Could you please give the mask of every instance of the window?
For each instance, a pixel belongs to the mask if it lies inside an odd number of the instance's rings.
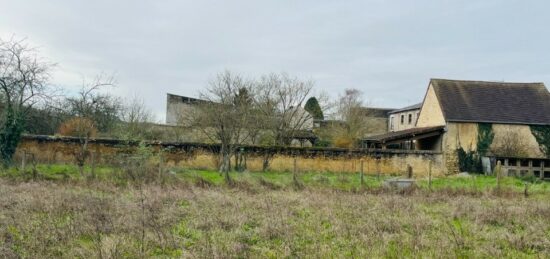
[[[394,116],[392,116],[394,115],[390,116],[390,130],[394,130]]]
[[[412,122],[412,114],[408,114],[408,124],[411,124]]]
[[[404,119],[405,115],[402,114],[401,117],[401,124],[404,124]]]

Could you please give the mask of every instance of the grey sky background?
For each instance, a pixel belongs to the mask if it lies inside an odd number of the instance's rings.
[[[74,90],[79,88],[83,77],[92,77],[101,72],[117,74],[118,88],[109,90],[120,96],[140,95],[157,115],[159,121],[164,121],[166,92],[196,97],[199,90],[217,73],[227,69],[251,77],[271,72],[284,72],[315,81],[317,91],[326,91],[334,98],[346,88],[360,88],[373,106],[397,108],[422,101],[429,78],[439,78],[504,81],[531,81],[550,83],[550,1],[485,0],[481,1],[303,1],[289,0],[259,1],[255,0],[229,1],[150,1],[128,0],[111,1],[35,0],[0,0],[0,37],[26,37],[32,45],[38,46],[43,56],[58,64],[53,74],[52,83]]]

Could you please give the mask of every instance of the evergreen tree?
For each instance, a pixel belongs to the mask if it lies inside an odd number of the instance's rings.
[[[319,120],[323,120],[324,118],[324,116],[320,106],[317,99],[314,97],[312,97],[308,99],[304,107],[304,109],[310,113],[313,117],[315,119]]]

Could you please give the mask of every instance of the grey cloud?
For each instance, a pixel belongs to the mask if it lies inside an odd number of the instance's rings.
[[[315,81],[317,90],[324,90],[335,96],[345,88],[360,88],[374,105],[384,107],[400,107],[421,101],[429,77],[440,77],[487,80],[528,81],[548,81],[550,76],[546,71],[550,64],[547,43],[549,35],[545,27],[550,21],[546,13],[550,5],[544,1],[418,1],[254,1],[250,0],[234,1],[80,1],[58,0],[51,1],[29,0],[25,1],[6,1],[0,10],[0,36],[12,35],[25,36],[44,50],[44,54],[59,65],[54,77],[55,83],[69,87],[78,87],[82,75],[91,76],[100,72],[116,72],[120,86],[114,92],[121,95],[137,94],[145,98],[148,105],[160,116],[163,112],[166,92],[195,96],[213,75],[225,69],[234,70],[251,77],[270,72],[286,72]]]

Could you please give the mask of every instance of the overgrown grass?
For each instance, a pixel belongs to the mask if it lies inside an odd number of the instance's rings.
[[[395,177],[389,176],[364,175],[364,184],[361,185],[359,173],[332,173],[302,172],[297,174],[299,181],[306,187],[312,189],[330,189],[342,191],[356,191],[362,189],[374,189],[382,187],[385,180]],[[33,175],[32,168],[28,168],[24,174],[16,168],[12,168],[0,172],[0,176],[30,180],[34,177],[44,180],[67,180],[78,181],[90,177],[91,168],[87,165],[84,171],[88,173],[81,177],[77,166],[68,164],[55,164],[49,165],[41,164],[36,166],[37,175]],[[431,184],[431,190],[435,191],[448,190],[452,191],[485,192],[494,191],[497,187],[496,177],[473,174],[467,177],[455,177],[433,178]],[[255,185],[261,185],[275,189],[281,189],[290,188],[295,184],[292,179],[292,173],[286,172],[230,172],[231,178],[238,182],[245,182]],[[170,175],[185,183],[214,187],[225,185],[224,176],[218,172],[205,170],[194,170],[179,168],[164,169],[166,175]],[[526,184],[529,194],[540,195],[550,194],[550,182],[532,178],[503,177],[500,184],[502,189],[509,192],[524,193]],[[125,184],[126,179],[120,176],[121,169],[110,166],[96,166],[94,170],[94,180],[112,182]],[[422,190],[429,190],[429,181],[425,178],[416,179],[416,187]]]
[[[200,188],[192,186],[163,186],[151,183],[138,187],[119,187],[105,184],[85,186],[51,181],[21,182],[0,181],[0,257],[16,258],[21,257],[40,258],[141,257],[184,258],[305,257],[327,258],[338,257],[391,257],[435,257],[440,258],[473,257],[544,257],[550,253],[550,204],[545,200],[526,198],[519,196],[512,197],[452,195],[446,192],[425,193],[419,192],[404,196],[390,193],[367,193],[333,192],[320,189],[298,190],[274,190],[267,188],[254,192],[239,188]]]
[[[31,170],[22,174],[14,169],[2,172],[0,179],[0,258],[7,258],[122,258],[154,257],[159,258],[252,258],[309,257],[320,258],[347,257],[370,258],[388,257],[441,258],[497,257],[514,258],[544,258],[550,254],[550,183],[531,181],[529,197],[523,195],[525,180],[505,177],[501,182],[502,194],[495,193],[496,179],[489,176],[434,178],[430,192],[426,179],[417,179],[418,188],[410,192],[397,192],[382,188],[384,177],[365,176],[366,188],[360,189],[360,174],[300,173],[299,180],[303,187],[295,188],[291,173],[230,173],[235,183],[227,186],[219,173],[210,171],[171,169],[160,175],[154,169],[142,178],[124,176],[127,168],[96,167],[96,177],[80,176],[77,168],[69,165],[38,165],[34,177]]]

